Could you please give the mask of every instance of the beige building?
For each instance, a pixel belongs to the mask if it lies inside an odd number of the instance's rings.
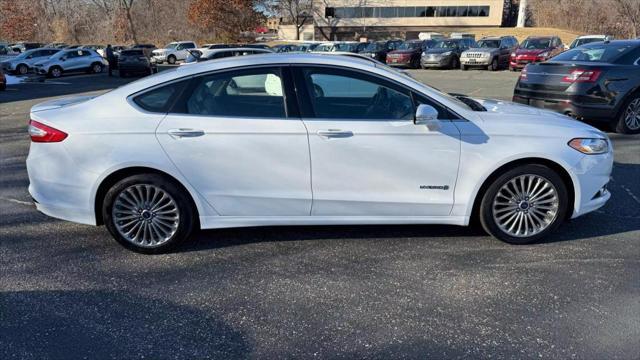
[[[315,2],[314,20],[316,28],[316,39],[349,40],[363,36],[371,38],[390,36],[405,36],[409,38],[417,38],[417,34],[422,31],[428,31],[439,28],[490,27],[502,25],[505,0],[350,0],[321,0]]]

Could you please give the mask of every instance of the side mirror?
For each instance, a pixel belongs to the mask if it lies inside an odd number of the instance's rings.
[[[424,104],[420,104],[417,109],[414,121],[414,124],[419,125],[426,125],[429,130],[435,131],[440,129],[440,123],[438,119],[438,111],[432,106]]]

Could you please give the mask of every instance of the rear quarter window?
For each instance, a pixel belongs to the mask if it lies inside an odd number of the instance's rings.
[[[167,113],[173,102],[182,91],[188,80],[184,80],[159,87],[155,89],[140,94],[133,97],[133,102],[145,111],[159,113]]]

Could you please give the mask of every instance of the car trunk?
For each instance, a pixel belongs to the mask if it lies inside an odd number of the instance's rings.
[[[527,92],[535,93],[541,97],[557,97],[559,95],[564,95],[571,86],[577,83],[591,83],[595,82],[585,78],[578,81],[572,80],[571,76],[580,70],[585,71],[601,71],[611,65],[604,63],[580,63],[574,62],[570,63],[558,62],[546,62],[544,63],[530,64],[523,71],[516,87],[519,90]]]

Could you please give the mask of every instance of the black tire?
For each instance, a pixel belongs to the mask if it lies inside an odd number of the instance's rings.
[[[171,55],[167,57],[167,62],[172,65],[176,63],[177,59],[176,58],[174,55]]]
[[[484,194],[481,201],[479,211],[479,220],[484,230],[492,236],[502,241],[512,244],[527,244],[536,242],[552,233],[564,220],[567,214],[569,197],[567,188],[561,177],[553,170],[543,165],[533,164],[519,166],[506,172],[493,181]],[[494,218],[493,202],[498,192],[506,183],[522,175],[535,175],[543,178],[550,182],[555,188],[558,200],[558,205],[556,214],[544,230],[530,236],[513,236],[501,229]]]
[[[491,65],[489,65],[489,70],[491,71],[495,71],[499,70],[499,62],[497,57],[492,60]]]
[[[49,69],[48,76],[54,78],[58,78],[62,76],[63,70],[61,67],[57,66],[53,66],[53,67]]]
[[[418,58],[416,58],[412,60],[410,67],[414,69],[419,69],[420,67],[420,59]]]
[[[16,73],[20,75],[26,75],[28,72],[28,66],[24,64],[21,64],[16,67]]]
[[[460,65],[462,66],[460,67],[462,71],[466,71],[468,70],[468,66],[464,65]]]
[[[2,83],[1,85],[0,83],[0,91],[2,91],[6,90],[6,83]]]
[[[164,176],[156,174],[141,174],[131,176],[121,180],[112,186],[105,195],[101,211],[104,224],[116,241],[126,248],[140,253],[149,254],[154,254],[168,252],[182,242],[188,239],[197,227],[197,213],[188,194],[176,183],[165,178]],[[116,226],[112,212],[114,208],[114,203],[119,195],[128,188],[135,185],[150,185],[160,189],[170,196],[174,201],[177,206],[179,217],[177,223],[177,227],[169,239],[158,245],[150,246],[142,246],[126,239],[121,235]]]
[[[640,102],[640,93],[635,93],[628,97],[621,108],[620,112],[617,117],[614,121],[612,125],[613,129],[618,133],[625,134],[636,134],[640,133],[640,127],[637,128],[629,126],[626,121],[627,113],[628,111],[632,110],[633,107]],[[640,115],[640,109],[636,109],[636,113]]]
[[[451,61],[451,69],[458,69],[460,65],[459,62],[458,58],[454,56],[452,60]]]

